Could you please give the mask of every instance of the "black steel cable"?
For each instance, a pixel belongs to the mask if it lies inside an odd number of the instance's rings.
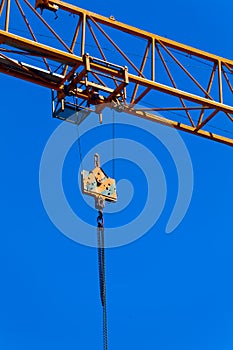
[[[82,171],[83,169],[83,161],[82,150],[80,136],[79,129],[78,120],[75,122],[77,122],[76,125],[77,136],[78,148],[79,153],[80,165]],[[75,101],[76,106],[78,106],[78,103]]]
[[[103,275],[103,270],[102,263],[103,265],[102,254],[102,241],[101,232],[101,228],[98,227],[97,231],[98,243],[98,263],[99,279],[100,297],[102,306],[104,306],[104,302],[103,283],[104,280]]]
[[[106,293],[106,286],[105,267],[105,257],[104,238],[104,228],[102,228],[101,234],[102,236],[102,240],[101,238],[102,245],[101,249],[102,253],[102,279],[103,277],[102,286],[102,290],[103,308],[103,346],[104,350],[107,350],[108,348],[108,337],[107,318],[107,312]]]
[[[112,176],[114,180],[115,178],[115,112],[113,108],[112,113],[112,154],[113,152],[112,159],[112,174],[113,172]]]
[[[97,229],[98,252],[98,263],[99,275],[100,297],[102,306],[103,314],[103,348],[104,350],[108,350],[108,335],[107,320],[107,316],[106,295],[106,287],[105,266],[105,257],[104,236],[103,215],[101,211],[99,211],[99,215],[97,219],[98,224]]]

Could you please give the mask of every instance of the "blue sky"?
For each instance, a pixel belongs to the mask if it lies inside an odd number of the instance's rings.
[[[133,243],[107,251],[107,293],[109,328],[109,349],[204,350],[231,350],[233,345],[233,289],[232,278],[233,256],[233,228],[231,203],[233,195],[232,176],[232,148],[181,133],[192,160],[194,179],[193,197],[187,213],[180,225],[169,235],[165,234],[165,229],[177,192],[177,174],[169,156],[158,142],[150,146],[150,136],[131,128],[130,133],[131,138],[144,144],[158,158],[166,176],[168,194],[163,212],[154,227],[145,235]],[[1,144],[2,156],[1,179],[1,195],[2,230],[0,248],[1,283],[0,296],[0,348],[4,350],[55,349],[102,349],[101,324],[101,310],[99,298],[96,249],[79,244],[67,238],[51,222],[42,203],[39,185],[39,170],[42,153],[49,137],[60,123],[51,118],[50,90],[1,74],[1,108],[2,126]],[[78,1],[79,6],[107,16],[114,15],[118,20],[219,55],[232,58],[231,36],[232,32],[231,17],[233,6],[229,0],[221,1],[221,9],[218,2],[208,1],[170,1],[157,3],[145,0],[143,6],[132,1],[109,4],[102,0],[97,2]],[[134,196],[130,205],[122,214],[123,218],[107,214],[106,221],[127,223],[145,198],[140,189],[146,190],[145,177],[137,167],[129,161],[116,160],[116,179],[128,178],[134,185]],[[79,157],[75,144],[67,156],[63,174],[64,189],[76,213],[87,220],[95,221],[95,213],[79,202],[77,183],[77,173]],[[92,132],[90,139],[83,140],[83,152],[89,151],[102,135]],[[124,128],[116,128],[117,137],[125,137],[127,132]],[[106,163],[106,169],[111,173],[111,165]]]

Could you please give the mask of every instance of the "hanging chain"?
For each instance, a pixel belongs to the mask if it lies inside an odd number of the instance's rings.
[[[102,210],[99,210],[99,214],[97,218],[97,229],[98,251],[98,259],[99,275],[100,295],[103,312],[103,348],[104,350],[108,350],[108,339],[107,318],[106,296],[106,287],[105,266],[105,257],[104,236],[104,223],[103,214]]]

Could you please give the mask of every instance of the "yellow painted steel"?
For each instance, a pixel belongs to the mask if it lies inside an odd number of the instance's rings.
[[[233,68],[233,60],[232,60],[197,49],[192,47],[157,35],[123,23],[111,19],[92,12],[64,2],[56,0],[50,1],[47,2],[51,5],[57,5],[59,8],[74,14],[81,15],[85,15],[96,20],[97,22],[108,25],[108,26],[139,37],[152,41],[153,39],[158,42],[164,43],[165,45],[174,49],[177,49],[186,53],[215,62],[218,61],[222,62],[228,65]]]
[[[9,32],[10,8],[10,0],[2,1],[1,12],[5,2],[7,7],[5,25],[5,30],[0,30],[0,44],[19,49],[35,56],[60,63],[65,67],[61,76],[54,75],[49,72],[43,72],[38,68],[32,68],[14,61],[0,53],[0,71],[13,76],[56,90],[63,96],[62,89],[73,73],[80,67],[84,70],[68,86],[69,90],[79,82],[88,71],[106,75],[114,81],[118,78],[122,80],[117,85],[115,91],[103,85],[101,91],[110,92],[106,102],[111,102],[111,99],[129,86],[134,86],[133,96],[130,104],[125,104],[124,111],[130,114],[166,125],[199,136],[233,146],[233,139],[203,130],[204,126],[219,112],[223,112],[232,122],[233,106],[224,103],[223,83],[222,79],[224,75],[232,94],[233,90],[224,68],[233,74],[233,60],[215,55],[134,27],[83,9],[59,0],[36,0],[35,8],[46,9],[55,12],[60,9],[80,16],[71,47],[72,48],[65,51],[13,34]],[[90,26],[89,19],[98,26],[102,24],[107,26],[143,39],[147,40],[147,47],[140,67],[135,66],[107,34],[107,38],[131,65],[138,74],[132,74],[129,69],[126,76],[124,70],[117,69],[112,65],[104,64],[97,60],[88,62],[89,67],[85,58],[86,38],[86,26]],[[207,89],[203,88],[177,60],[178,64],[201,90],[206,97],[177,88],[169,69],[165,67],[172,83],[172,86],[160,83],[155,80],[155,49],[161,54],[156,45],[158,44],[167,51],[171,48],[210,62],[213,66]],[[183,110],[189,113],[184,101],[190,101],[198,105],[202,109],[197,124],[190,119],[190,125],[185,124],[146,112],[137,110],[134,106],[152,90],[161,92],[178,98],[182,104]],[[218,100],[211,99],[210,94],[216,68],[218,81]],[[143,77],[143,71],[149,50],[151,51],[150,79]],[[81,32],[81,39],[80,56],[72,53],[79,31]],[[81,90],[73,90],[72,93],[78,97],[88,100],[88,94]],[[94,38],[104,61],[106,61],[104,54],[96,37]],[[209,117],[203,118],[205,108],[210,110]],[[141,95],[136,96],[140,86],[145,88]],[[160,56],[162,63],[166,64],[162,56]],[[100,75],[97,80],[101,82]]]
[[[73,66],[80,62],[81,65],[82,58],[66,52],[61,50],[56,49],[52,47],[21,37],[14,34],[8,33],[6,31],[0,30],[0,44],[4,44],[23,50],[27,51],[36,55],[39,57],[45,57],[53,60],[58,62]]]
[[[145,112],[139,111],[130,110],[126,112],[128,113],[144,119],[156,122],[160,124],[168,126],[174,128],[178,130],[184,131],[194,135],[209,139],[213,141],[219,142],[225,144],[229,146],[233,146],[233,139],[218,135],[214,133],[203,130],[200,130],[196,131],[196,128],[189,126],[185,124],[174,121],[169,119]]]
[[[0,43],[5,43],[14,47],[26,50],[39,56],[43,56],[49,59],[72,66],[79,65],[79,66],[84,65],[83,60],[81,56],[77,56],[73,54],[67,53],[61,50],[55,49],[51,47],[8,33],[4,31],[0,30]],[[204,106],[208,106],[213,108],[217,108],[222,111],[226,112],[233,113],[233,106],[229,106],[222,103],[218,102],[189,93],[163,84],[134,75],[129,73],[128,76],[129,82],[135,83],[148,88],[155,89],[159,91],[179,97],[185,98],[185,99],[202,104]],[[119,72],[112,68],[95,63],[91,63],[90,67],[100,72],[107,73],[112,76],[119,76]]]

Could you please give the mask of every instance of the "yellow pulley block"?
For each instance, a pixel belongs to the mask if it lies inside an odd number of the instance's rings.
[[[100,156],[96,153],[94,156],[94,164],[95,168],[91,171],[83,170],[81,173],[82,193],[95,197],[95,203],[96,209],[101,210],[103,209],[105,204],[105,200],[111,202],[117,202],[116,183],[115,179],[109,178],[100,166]]]

